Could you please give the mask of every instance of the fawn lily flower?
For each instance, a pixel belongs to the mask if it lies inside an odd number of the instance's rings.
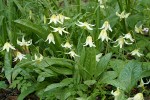
[[[18,60],[18,58],[21,62],[22,59],[27,59],[24,54],[20,53],[22,52],[17,51],[16,56],[14,59],[14,62]]]
[[[124,44],[124,43],[129,45],[133,43],[130,43],[126,42],[126,41],[123,36],[121,36],[114,42],[118,42],[118,45],[114,46],[115,47],[120,46],[120,48],[122,48]]]
[[[149,28],[145,28],[144,27],[143,32],[148,33],[149,32]]]
[[[129,100],[144,100],[143,94],[141,93],[137,93],[134,97],[126,99]]]
[[[89,44],[89,47],[96,47],[94,44],[94,42],[92,42],[92,37],[90,36],[89,35],[86,39],[86,41],[84,45],[82,46],[88,46]]]
[[[52,32],[58,32],[61,36],[63,32],[67,34],[68,34],[70,33],[64,30],[66,28],[63,28],[59,27],[57,28],[51,27],[55,30]]]
[[[127,39],[128,39],[132,42],[134,42],[134,39],[133,39],[131,34],[130,33],[126,33],[128,34],[125,34],[124,38]]]
[[[140,27],[135,26],[135,31],[136,33],[140,33],[143,34],[143,32],[142,25],[138,26]]]
[[[100,33],[98,37],[99,40],[100,38],[103,42],[105,39],[108,43],[108,39],[109,41],[110,39],[107,35],[107,33],[105,29],[103,29]]]
[[[96,55],[96,61],[99,62],[101,57],[102,57],[102,54],[104,53],[100,53]]]
[[[79,57],[79,55],[77,55],[73,50],[68,53],[64,53],[66,54],[70,54],[71,57],[76,58],[74,57]]]
[[[145,87],[143,86],[150,83],[150,79],[147,83],[144,83],[143,79],[141,77],[140,85],[139,83],[138,87]]]
[[[32,61],[36,61],[41,62],[43,58],[43,57],[40,53],[40,57],[38,57],[35,53],[34,58],[35,56],[35,60]]]
[[[46,41],[44,42],[48,41],[49,43],[49,45],[52,41],[54,45],[55,44],[54,37],[52,33],[50,33],[47,37]]]
[[[100,29],[110,30],[112,33],[112,30],[108,21],[105,21],[101,28]]]
[[[121,93],[119,88],[117,88],[117,89],[114,93],[112,89],[111,94],[116,98],[113,100],[120,100],[118,98]]]
[[[59,16],[58,16],[54,14],[49,18],[47,19],[51,19],[50,20],[48,24],[51,24],[53,22],[55,24],[59,23],[62,24],[59,20]]]
[[[64,23],[65,18],[66,19],[70,19],[70,18],[65,16],[61,14],[58,15],[58,16],[61,23]]]
[[[99,4],[100,4],[100,8],[104,8],[102,9],[106,8],[104,7],[104,3],[103,0],[98,0]]]
[[[85,28],[89,30],[93,30],[94,29],[90,27],[94,26],[96,25],[89,24],[86,22],[82,22],[78,21],[78,25],[76,22],[76,26],[77,24],[80,28],[81,27]]]
[[[72,49],[70,48],[74,45],[72,45],[68,42],[67,42],[63,45],[62,43],[61,46],[65,48]]]
[[[21,46],[28,46],[32,44],[32,39],[30,39],[30,40],[26,42],[24,38],[24,35],[22,38],[22,42],[17,39],[17,44]]]
[[[123,12],[119,14],[117,11],[116,14],[119,18],[120,16],[120,19],[127,18],[129,18],[127,17],[131,14],[129,13],[126,14],[124,10]]]
[[[2,51],[6,49],[7,52],[9,52],[9,49],[16,50],[14,47],[14,45],[13,47],[10,43],[6,42],[3,47]]]
[[[132,51],[131,54],[132,55],[138,55],[136,56],[140,57],[144,54],[139,53],[139,49],[136,49]]]

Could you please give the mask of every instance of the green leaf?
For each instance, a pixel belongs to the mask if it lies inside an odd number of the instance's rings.
[[[68,85],[69,84],[61,83],[53,83],[55,84],[48,85],[44,91],[50,91],[54,89],[63,87]]]
[[[83,65],[87,72],[91,74],[91,76],[93,76],[96,70],[96,53],[95,48],[86,48],[85,53],[84,65]],[[90,79],[90,78],[91,77],[87,78]]]
[[[47,34],[47,31],[39,25],[37,25],[25,19],[19,19],[21,20],[16,20],[14,21],[18,26],[19,27],[23,30],[29,30],[33,32],[39,36],[40,37],[44,39],[45,40],[47,36],[46,32]]]
[[[11,79],[12,65],[12,57],[11,52],[5,52],[4,65],[4,70],[5,76],[7,79],[9,83],[11,83]]]
[[[33,85],[29,87],[25,90],[18,96],[17,100],[24,100],[25,97],[36,90],[37,84],[31,84]]]
[[[118,76],[118,74],[114,71],[108,71],[106,72],[105,72],[100,76],[99,83],[105,83],[110,82]]]
[[[96,78],[100,76],[108,67],[109,66],[107,66],[109,61],[110,61],[112,53],[109,53],[107,54],[101,58],[99,62],[97,63],[95,75]]]
[[[21,61],[15,65],[14,69],[12,71],[12,80],[14,80],[18,74],[22,71],[21,67],[26,67],[33,64],[34,63],[36,62],[34,61],[28,60],[25,60]]]
[[[129,61],[125,66],[123,70],[121,71],[119,76],[117,80],[114,80],[109,83],[111,84],[122,89],[123,90],[129,93],[132,88],[136,85],[137,81],[141,78],[142,70],[141,65],[143,65],[139,62],[133,61]]]
[[[94,80],[88,80],[84,81],[84,85],[85,84],[89,86],[93,85],[98,81]]]
[[[0,81],[0,89],[6,89],[7,85],[6,85],[5,81]]]
[[[67,75],[72,75],[73,74],[73,70],[72,70],[68,68],[62,67],[50,66],[49,68],[55,72],[60,74]]]
[[[47,66],[57,65],[62,66],[67,68],[72,69],[73,67],[71,63],[72,61],[68,59],[62,58],[49,58],[47,57],[43,60],[49,65]]]
[[[126,63],[125,61],[117,59],[113,59],[111,60],[110,61],[110,67],[119,75],[122,70],[124,67]]]
[[[143,71],[141,77],[141,78],[145,77],[149,77],[150,75],[150,70],[145,70],[147,71]]]

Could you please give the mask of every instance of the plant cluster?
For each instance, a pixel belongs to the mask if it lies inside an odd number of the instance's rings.
[[[18,100],[23,100],[28,95],[33,92],[42,100],[114,100],[146,100],[150,93],[150,89],[148,86],[150,82],[150,32],[149,34],[150,5],[149,0],[86,0],[88,1],[80,0],[18,0],[0,0],[0,27],[1,31],[0,36],[0,66],[1,70],[0,77],[0,88],[8,88],[3,80],[7,79],[9,88],[16,88],[22,92],[18,97]]]

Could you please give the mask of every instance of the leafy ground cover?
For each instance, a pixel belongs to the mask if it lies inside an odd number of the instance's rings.
[[[150,35],[149,29],[150,17],[150,4],[149,0],[0,0],[0,56],[0,99],[5,100],[81,100],[150,100]]]

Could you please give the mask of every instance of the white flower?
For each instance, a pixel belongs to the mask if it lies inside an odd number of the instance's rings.
[[[130,33],[126,33],[128,34],[125,34],[124,38],[127,39],[128,39],[132,42],[134,42],[134,39],[133,39],[131,34]]]
[[[133,98],[129,98],[126,100],[144,100],[143,94],[142,93],[137,93]]]
[[[67,42],[63,45],[62,43],[61,45],[62,47],[72,49],[70,48],[74,45],[72,45],[68,42]]]
[[[126,41],[123,36],[121,36],[114,42],[118,42],[118,45],[114,46],[115,47],[120,46],[120,48],[122,48],[124,44],[124,43],[129,45],[133,43],[130,43],[126,42]]]
[[[17,51],[16,56],[14,59],[14,62],[18,60],[18,58],[21,62],[22,59],[27,59],[24,54],[20,53],[22,52]]]
[[[144,34],[143,31],[142,26],[141,24],[138,28],[135,24],[135,32],[138,33]]]
[[[98,0],[99,3],[101,8],[105,8],[104,5],[104,4],[103,0]]]
[[[68,34],[70,33],[64,30],[66,28],[63,28],[59,27],[57,28],[51,27],[55,30],[52,32],[58,32],[61,36],[63,32],[67,34]]]
[[[10,43],[6,42],[3,47],[2,51],[6,49],[7,52],[9,52],[9,49],[16,50],[14,47],[14,45],[13,47]]]
[[[139,53],[139,49],[136,49],[132,51],[131,54],[132,55],[138,55],[136,56],[140,57],[144,54]]]
[[[51,24],[53,22],[55,24],[59,23],[62,24],[59,20],[59,16],[58,16],[54,14],[49,18],[47,19],[51,19],[50,20],[48,24]]]
[[[94,26],[96,25],[89,24],[86,22],[82,22],[78,21],[78,25],[76,22],[76,26],[77,24],[80,28],[81,27],[85,28],[89,30],[93,30],[94,29],[90,27]]]
[[[65,18],[66,19],[70,19],[70,18],[65,16],[61,14],[58,15],[58,16],[61,23],[64,23]]]
[[[118,98],[121,93],[119,88],[117,88],[117,89],[114,93],[112,89],[111,94],[116,98],[113,100],[120,100]]]
[[[30,39],[30,40],[26,42],[24,38],[24,35],[22,38],[22,42],[17,39],[17,44],[21,46],[28,46],[32,44],[32,39]]]
[[[88,46],[89,44],[89,47],[96,47],[94,44],[94,42],[92,42],[92,37],[90,36],[89,35],[86,39],[86,41],[84,45],[82,46]]]
[[[48,41],[49,43],[49,45],[52,41],[54,45],[55,44],[54,37],[52,33],[50,33],[47,37],[46,41],[44,42]]]
[[[119,14],[117,11],[116,14],[119,18],[120,16],[120,19],[127,18],[129,18],[127,17],[131,14],[129,13],[125,13],[125,11],[123,11],[123,12]]]
[[[108,21],[105,21],[101,28],[100,29],[110,30],[112,33],[112,30]]]
[[[100,53],[96,55],[96,61],[99,62],[101,57],[103,53]]]
[[[73,51],[71,51],[68,53],[65,54],[70,54],[71,57],[76,58],[74,57],[79,57],[79,55],[78,55]]]
[[[144,83],[143,79],[141,77],[140,85],[139,83],[138,87],[145,87],[143,86],[150,83],[150,79],[147,83]]]
[[[34,58],[35,56],[35,60],[32,61],[38,61],[38,62],[42,61],[43,57],[40,53],[40,57],[38,57],[35,53]]]
[[[144,28],[142,31],[146,33],[150,32],[149,31],[149,28]]]
[[[108,39],[109,41],[110,39],[107,35],[107,33],[105,29],[103,29],[100,33],[98,37],[99,40],[100,38],[103,42],[105,39],[108,43]]]

